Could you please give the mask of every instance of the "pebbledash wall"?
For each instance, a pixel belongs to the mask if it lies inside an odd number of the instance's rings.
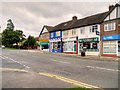
[[[113,7],[113,11],[112,9],[110,14],[109,14],[101,25],[101,55],[104,56],[119,57],[120,57],[120,5],[116,5],[114,9]]]
[[[63,48],[63,53],[76,54],[78,54],[78,29],[71,29],[63,31],[62,30],[62,34]]]
[[[78,51],[80,55],[80,51],[81,51],[83,47],[87,47],[86,50],[86,55],[99,55],[100,51],[100,41],[99,43],[100,39],[100,36],[98,35],[96,35],[96,31],[99,31],[100,33],[100,24],[95,24],[93,25],[86,26],[84,27],[80,27],[79,30],[78,34],[79,32],[78,39],[79,43],[78,44]]]

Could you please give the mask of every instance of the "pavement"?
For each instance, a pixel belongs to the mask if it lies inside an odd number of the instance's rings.
[[[2,87],[5,88],[69,88],[78,86],[89,87],[109,88],[118,88],[118,82],[120,78],[118,78],[118,73],[120,72],[118,68],[118,62],[107,60],[101,61],[103,60],[97,60],[93,58],[92,59],[79,57],[73,55],[69,56],[68,56],[61,54],[51,53],[47,52],[43,52],[36,50],[9,50],[5,49],[3,50],[2,51],[2,55],[0,55],[0,57],[2,61],[2,66],[0,70],[2,70]]]
[[[35,52],[40,53],[44,53],[48,54],[46,53],[50,54],[54,54],[59,56],[72,57],[76,58],[74,57],[79,58],[93,60],[98,60],[105,61],[103,60],[108,61],[116,61],[116,62],[120,61],[120,58],[116,57],[108,57],[102,56],[90,55],[82,56],[77,54],[73,54],[59,53],[52,53],[47,51],[35,50],[28,50],[28,52]]]

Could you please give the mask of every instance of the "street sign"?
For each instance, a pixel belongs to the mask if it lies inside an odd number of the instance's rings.
[[[96,31],[96,35],[100,35],[100,32],[98,31]]]

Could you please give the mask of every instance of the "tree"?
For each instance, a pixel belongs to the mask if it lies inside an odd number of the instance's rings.
[[[12,30],[13,32],[14,28],[14,24],[13,24],[11,19],[7,20],[8,24],[7,22],[7,28],[5,29]]]
[[[7,25],[6,29],[2,32],[2,44],[7,47],[12,47],[14,44],[19,45],[17,44],[21,42],[25,39],[25,35],[24,35],[22,30],[14,30],[14,24],[13,24],[11,19],[10,19],[6,22],[8,22]]]
[[[36,46],[36,39],[32,36],[29,35],[27,39],[24,43],[23,45],[26,46]]]

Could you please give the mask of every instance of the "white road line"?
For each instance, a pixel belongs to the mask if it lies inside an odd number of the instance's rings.
[[[4,57],[0,56],[0,58],[3,58],[1,59],[0,60],[5,59]]]
[[[60,63],[71,64],[70,62],[67,62],[55,60],[52,59],[51,61],[59,62]]]
[[[26,68],[31,68],[28,66],[26,66]]]
[[[27,68],[31,68],[29,66],[22,64],[22,63],[15,60],[6,56],[4,56],[5,58],[10,59],[10,60],[19,64]]]
[[[111,69],[107,68],[97,67],[90,66],[86,66],[86,67],[96,69],[107,70],[112,71],[116,71],[116,72],[120,71],[120,70]]]
[[[71,64],[70,63],[70,62],[58,61],[61,63]]]
[[[6,56],[2,56],[4,57],[8,59],[8,57]]]

